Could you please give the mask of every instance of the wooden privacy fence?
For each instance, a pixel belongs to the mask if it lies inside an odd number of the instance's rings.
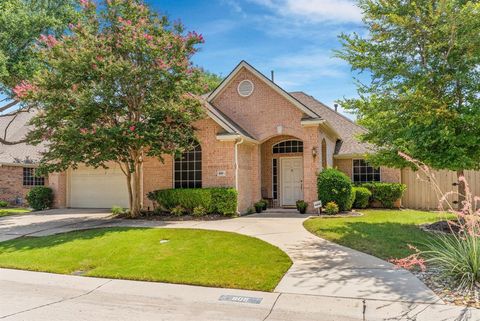
[[[410,169],[403,169],[401,174],[402,178],[402,183],[406,185],[407,189],[402,200],[402,206],[408,208],[432,210],[438,209],[439,201],[441,195],[437,193],[431,182],[427,178],[424,174],[419,171],[415,172]],[[442,192],[446,193],[451,191],[458,192],[457,182],[458,183],[456,172],[452,171],[442,170],[433,172]],[[480,196],[480,171],[465,171],[465,177],[473,195]],[[450,201],[457,201],[459,197],[451,195],[448,199]]]

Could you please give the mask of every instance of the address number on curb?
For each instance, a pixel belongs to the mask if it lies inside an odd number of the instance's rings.
[[[219,301],[228,301],[242,303],[259,304],[262,302],[263,298],[251,297],[242,296],[228,295],[221,295],[219,299]]]

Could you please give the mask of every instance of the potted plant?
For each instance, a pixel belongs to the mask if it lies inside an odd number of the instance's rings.
[[[261,201],[257,202],[254,205],[256,213],[261,213],[263,209],[264,205],[265,204]]]
[[[263,198],[260,202],[264,203],[263,204],[263,209],[264,211],[267,210],[268,205],[268,201],[264,199]]]
[[[302,200],[300,200],[296,202],[296,206],[298,211],[302,214],[305,214],[307,210],[308,206],[308,203]]]

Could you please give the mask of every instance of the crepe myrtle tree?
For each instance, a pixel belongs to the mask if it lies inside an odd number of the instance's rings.
[[[357,113],[359,123],[369,131],[360,138],[379,147],[377,151],[369,160],[375,164],[400,167],[409,165],[397,152],[407,154],[435,169],[446,169],[456,171],[459,178],[459,201],[465,193],[465,186],[462,179],[465,170],[480,168],[480,41],[480,5],[479,1],[453,0],[424,0],[410,1],[388,0],[359,0],[358,4],[364,13],[365,35],[353,34],[340,36],[344,48],[335,54],[349,63],[356,72],[366,72],[368,82],[357,81],[359,98],[342,100],[343,107]]]
[[[1,0],[0,5],[0,94],[4,97],[0,102],[0,117],[7,117],[13,122],[18,114],[29,111],[29,106],[18,104],[12,89],[22,80],[29,79],[43,66],[37,58],[37,54],[33,45],[41,34],[59,35],[63,33],[68,24],[75,21],[78,15],[78,4],[76,0]],[[7,135],[8,125],[0,132],[0,144],[7,144],[11,145],[24,142],[24,139],[8,140]]]
[[[180,23],[171,24],[166,17],[161,17],[151,12],[148,7],[138,0],[110,0],[102,3],[97,7],[92,1],[82,0],[81,18],[77,24],[69,26],[69,31],[60,38],[49,35],[42,36],[38,51],[45,68],[30,81],[21,82],[14,90],[18,99],[34,105],[39,109],[38,115],[32,119],[33,130],[28,135],[29,142],[35,145],[47,140],[49,149],[43,154],[39,169],[42,173],[63,171],[71,167],[75,169],[79,164],[107,168],[109,162],[116,162],[125,174],[129,193],[130,213],[134,217],[140,215],[142,164],[147,156],[162,158],[166,154],[178,153],[192,147],[195,141],[194,122],[203,116],[200,100],[192,92],[201,91],[200,72],[192,66],[190,59],[197,50],[197,45],[203,42],[202,36],[194,32],[186,33]]]

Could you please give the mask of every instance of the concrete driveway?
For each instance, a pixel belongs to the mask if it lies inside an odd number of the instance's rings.
[[[219,289],[116,280],[109,280],[20,271],[0,270],[0,285],[2,292],[0,299],[0,316],[21,320],[33,319],[43,320],[38,314],[52,317],[50,302],[60,310],[54,313],[66,313],[72,309],[72,302],[83,301],[86,320],[103,320],[91,317],[88,306],[94,304],[103,313],[107,310],[123,311],[125,316],[134,311],[158,311],[157,302],[163,302],[160,306],[170,311],[175,318],[164,317],[156,320],[238,320],[275,320],[329,320],[326,316],[332,316],[332,320],[363,320],[363,306],[370,320],[383,320],[387,316],[396,320],[408,320],[402,318],[415,314],[416,320],[454,320],[466,311],[470,313],[474,312],[444,305],[440,299],[408,271],[395,269],[391,264],[363,253],[328,242],[313,235],[304,229],[302,223],[308,217],[285,211],[278,211],[232,219],[216,221],[160,222],[151,221],[110,219],[107,212],[91,210],[57,210],[25,215],[0,218],[0,239],[9,239],[23,235],[39,236],[86,228],[118,226],[175,228],[193,228],[230,231],[256,237],[278,246],[292,258],[294,264],[281,281],[273,293]],[[220,296],[229,294],[264,298],[260,305],[218,301]],[[15,305],[8,303],[17,296],[22,296],[28,289],[33,290],[38,297],[31,295],[32,301]],[[17,318],[33,308],[35,312],[35,318]],[[197,310],[201,307],[214,314],[204,318]],[[120,313],[115,320],[130,320]],[[119,301],[128,304],[117,310]],[[147,313],[143,319],[150,320],[151,315]]]

